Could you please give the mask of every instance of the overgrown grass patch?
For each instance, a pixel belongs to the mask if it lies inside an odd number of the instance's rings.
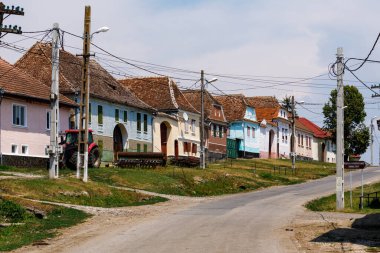
[[[91,215],[89,215],[81,211],[73,209],[31,202],[32,201],[22,200],[15,198],[8,199],[2,198],[0,201],[0,207],[2,208],[6,207],[7,211],[2,210],[0,213],[0,223],[10,222],[11,223],[16,222],[19,224],[8,224],[10,226],[0,227],[0,251],[10,251],[25,245],[48,238],[54,237],[57,233],[57,229],[73,226],[83,221]],[[38,218],[31,213],[27,212],[24,205],[46,211],[46,218],[42,219]],[[13,209],[17,214],[12,213]]]
[[[222,161],[209,165],[207,169],[203,170],[196,168],[183,168],[172,166],[154,169],[149,169],[103,168],[90,171],[90,178],[93,180],[116,186],[123,186],[167,194],[183,195],[190,196],[208,196],[225,194],[243,192],[276,185],[286,185],[300,183],[307,180],[319,178],[334,173],[334,165],[332,164],[313,162],[297,162],[297,169],[295,173],[290,170],[291,164],[290,160],[280,159],[239,159],[235,160]],[[278,169],[279,165],[283,167],[280,171]],[[278,170],[272,170],[275,165]],[[285,175],[284,167],[287,167]]]
[[[360,203],[361,187],[353,189],[352,209],[350,205],[350,192],[348,191],[345,192],[345,208],[342,212],[357,213],[380,213],[380,208],[372,208],[367,206],[366,200],[364,200],[364,205],[363,209],[360,209]],[[331,195],[316,199],[309,202],[305,205],[309,210],[316,211],[325,211],[336,212],[336,194]],[[365,185],[364,188],[364,194],[374,192],[380,191],[380,182],[375,184]]]
[[[89,182],[85,183],[75,178],[66,177],[54,180],[46,179],[48,178],[24,179],[0,180],[0,193],[10,195],[33,199],[82,205],[102,207],[116,207],[138,205],[152,204],[167,200],[163,198],[150,196],[130,191],[116,189],[108,186],[103,183],[95,182]]]

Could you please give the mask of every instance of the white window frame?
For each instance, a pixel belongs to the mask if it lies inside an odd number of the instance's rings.
[[[186,120],[184,121],[185,127],[185,133],[188,133],[189,131],[189,122],[188,121],[190,120]]]
[[[24,155],[28,155],[29,153],[29,146],[24,144],[22,144],[21,147],[21,153]],[[26,152],[24,154],[23,150],[24,146],[26,148]]]
[[[13,103],[12,106],[12,126],[17,127],[27,128],[28,124],[27,126],[27,107],[26,105]],[[14,114],[15,113],[14,110],[14,106],[23,107],[24,109],[24,123],[26,124],[22,125],[18,125],[13,122]]]
[[[192,119],[191,122],[191,127],[192,133],[195,133],[196,124],[196,120],[194,119]]]

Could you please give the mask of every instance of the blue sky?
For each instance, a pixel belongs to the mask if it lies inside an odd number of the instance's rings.
[[[78,35],[83,33],[83,21],[84,5],[88,4],[92,6],[92,30],[105,25],[111,28],[109,32],[94,36],[94,43],[121,57],[194,71],[206,70],[206,78],[212,78],[214,73],[250,78],[250,81],[221,78],[214,84],[227,93],[243,93],[247,95],[262,95],[275,96],[280,99],[286,95],[295,95],[297,100],[320,104],[325,103],[331,90],[337,84],[326,75],[314,80],[306,82],[270,87],[275,82],[284,83],[327,73],[328,65],[335,60],[336,47],[343,47],[345,56],[362,58],[366,56],[380,31],[378,27],[380,17],[378,13],[380,2],[375,0],[332,0],[328,1],[310,0],[221,1],[117,0],[99,1],[67,0],[63,1],[53,0],[5,0],[4,4],[24,6],[26,13],[24,17],[10,17],[4,24],[17,24],[22,26],[24,31],[33,31],[49,29],[57,21],[63,29]],[[380,115],[379,111],[380,99],[371,98],[372,93],[357,82],[348,72],[345,77],[345,84],[355,84],[363,94],[366,102],[379,104],[367,104],[367,125],[371,117]],[[146,76],[150,74],[121,63],[114,62],[97,54],[99,61],[115,71],[134,76]],[[380,82],[379,64],[368,64],[356,73],[360,78],[368,82]],[[299,114],[321,125],[323,120],[320,105],[308,106],[309,111],[299,107]],[[74,53],[80,53],[82,41],[66,35],[65,39],[66,49]],[[26,39],[15,44],[28,48],[37,40],[8,34],[2,40],[10,42]],[[0,56],[13,63],[22,55],[8,49],[0,48]],[[184,79],[199,79],[199,74],[166,73]],[[178,80],[183,87],[191,87],[194,81]],[[373,54],[372,59],[380,59],[380,44]],[[375,140],[375,155],[378,153],[378,144]],[[159,73],[163,69],[149,68]],[[212,91],[216,92],[214,87],[208,87]]]

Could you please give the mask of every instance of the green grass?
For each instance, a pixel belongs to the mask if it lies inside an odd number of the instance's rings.
[[[359,207],[360,201],[359,197],[361,193],[361,187],[353,189],[353,205],[351,209],[350,204],[350,192],[345,192],[345,208],[342,212],[355,213],[362,213],[366,214],[371,213],[380,213],[380,209],[373,208],[367,207],[366,201],[364,201],[364,207],[362,211]],[[309,202],[305,205],[309,210],[316,211],[326,211],[335,212],[336,206],[336,195],[335,194],[316,199]],[[380,191],[380,183],[373,184],[364,186],[364,194],[373,192]]]
[[[48,201],[83,205],[102,207],[115,207],[139,205],[153,204],[159,202],[165,201],[166,199],[159,197],[154,197],[129,191],[112,188],[102,183],[96,182],[91,182],[85,183],[75,178],[66,177],[50,181],[48,178],[24,179],[0,180],[0,194],[4,195],[19,196],[26,198]]]
[[[154,169],[143,169],[109,168],[89,169],[89,178],[96,184],[103,185],[121,186],[161,193],[188,196],[210,196],[250,191],[267,187],[279,185],[287,185],[299,183],[314,179],[320,178],[335,173],[335,164],[315,162],[296,161],[296,174],[290,173],[291,161],[287,159],[238,159],[234,160],[221,161],[209,165],[207,169],[201,170],[198,168],[181,168],[170,165],[166,167]],[[66,187],[53,182],[56,180],[36,179],[34,183],[29,180],[21,180],[20,188],[22,185],[27,187],[26,191],[32,191],[33,193],[22,195],[32,198],[45,199],[73,203],[73,201],[77,204],[88,204],[102,206],[120,206],[110,197],[105,198],[99,197],[86,198],[85,196],[80,197],[69,197],[58,193],[64,191],[83,191],[81,190],[63,190],[58,187]],[[0,171],[10,171],[27,172],[44,175],[48,173],[45,169],[37,168],[32,169],[4,167],[0,167]],[[60,178],[62,178],[73,187],[78,180],[72,178],[75,172],[68,169],[60,169]],[[288,167],[286,175],[284,169],[273,171],[273,166],[284,166]],[[121,199],[119,192],[113,192],[117,199]],[[47,189],[38,190],[42,184],[46,185]],[[12,194],[23,192],[23,189],[19,189]],[[14,185],[6,188],[18,188]],[[5,183],[0,181],[0,188]],[[85,187],[82,183],[81,187]]]
[[[254,190],[276,185],[286,185],[300,183],[312,179],[323,177],[334,173],[334,164],[321,163],[315,162],[297,162],[297,172],[294,176],[288,168],[286,176],[284,171],[273,173],[273,166],[286,166],[290,168],[291,164],[290,160],[260,159],[238,159],[232,161],[232,166],[230,161],[211,164],[207,169],[203,170],[196,168],[181,168],[173,166],[168,166],[163,168],[151,169],[99,168],[101,169],[90,170],[89,174],[91,179],[95,181],[117,186],[122,186],[145,190],[159,193],[192,196],[209,196],[242,192]]]
[[[10,200],[0,200],[0,207],[8,206],[9,211],[10,209],[16,210],[19,214],[17,219],[10,218],[10,211],[8,214],[0,213],[0,222],[14,222],[23,223],[23,225],[14,225],[6,227],[0,227],[0,251],[10,251],[25,245],[48,238],[54,237],[57,233],[57,229],[73,226],[86,220],[90,215],[78,210],[67,208],[28,202],[24,200],[18,201],[14,199]],[[46,212],[47,216],[45,219],[36,218],[33,214],[26,212],[23,205],[38,207]]]

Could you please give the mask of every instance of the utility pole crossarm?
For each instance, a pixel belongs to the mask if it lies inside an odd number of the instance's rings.
[[[24,9],[17,6],[16,8],[13,6],[5,6],[1,1],[0,4],[0,38],[2,37],[1,34],[4,33],[22,34],[21,27],[20,27],[16,25],[12,26],[12,25],[7,26],[6,24],[4,27],[3,22],[4,18],[4,14],[13,15],[19,15],[23,16],[24,14]]]

